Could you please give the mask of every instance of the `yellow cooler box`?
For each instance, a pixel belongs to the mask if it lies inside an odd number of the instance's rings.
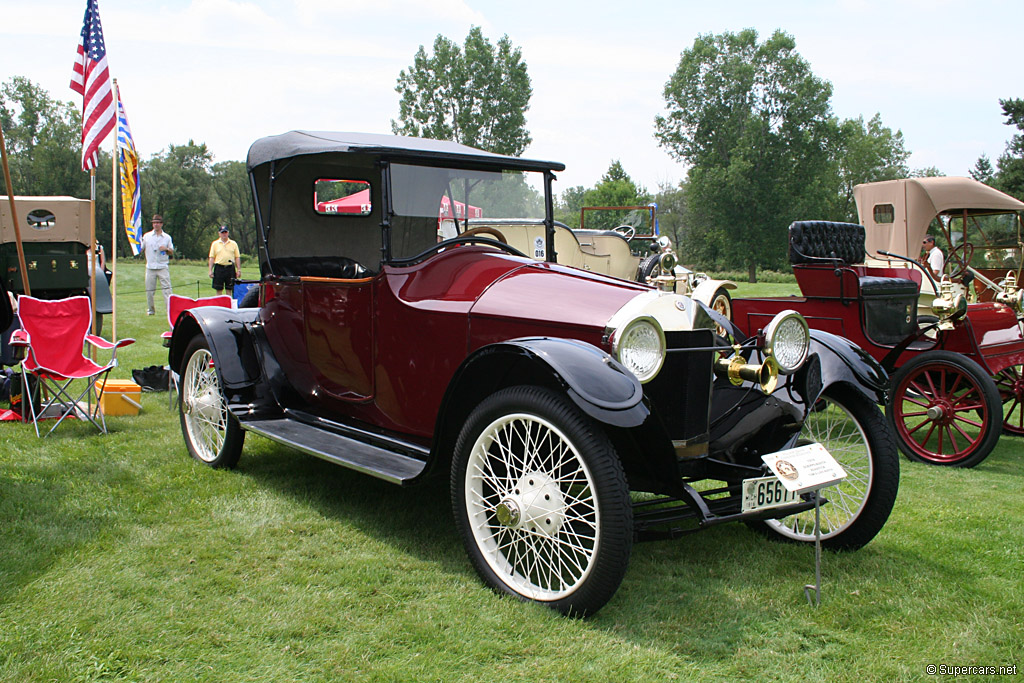
[[[99,399],[100,408],[105,416],[137,415],[141,407],[141,386],[130,380],[109,379],[106,384],[103,394]],[[95,390],[98,394],[103,384],[99,380],[95,382]]]

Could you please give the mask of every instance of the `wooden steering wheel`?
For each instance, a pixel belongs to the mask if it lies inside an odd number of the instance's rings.
[[[951,249],[949,256],[949,261],[954,265],[949,275],[952,280],[961,277],[966,271],[973,256],[974,250],[974,244],[969,242],[965,242]]]

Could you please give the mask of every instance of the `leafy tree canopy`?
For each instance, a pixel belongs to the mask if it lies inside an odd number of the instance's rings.
[[[668,114],[655,117],[655,136],[672,156],[689,164],[688,189],[692,215],[699,219],[694,234],[698,243],[715,242],[726,261],[747,263],[752,279],[758,266],[780,267],[785,261],[785,226],[794,219],[824,214],[832,194],[829,187],[829,139],[835,124],[830,111],[831,85],[813,74],[808,63],[796,52],[794,39],[780,30],[761,43],[755,30],[748,29],[741,32],[699,36],[682,55],[678,66],[663,90]]]
[[[1000,99],[999,102],[1006,120],[1005,123],[1016,128],[1016,132],[1009,141],[1004,152],[997,160],[998,171],[997,182],[999,189],[1024,200],[1024,99]]]
[[[432,55],[428,55],[422,44],[415,55],[413,65],[399,73],[396,89],[400,96],[398,121],[392,120],[392,130],[396,134],[454,141],[496,153],[519,156],[531,142],[524,117],[533,91],[520,48],[513,46],[507,35],[502,37],[494,47],[478,27],[472,27],[462,48],[446,37],[438,35],[434,42]]]
[[[832,154],[838,188],[837,205],[828,216],[856,223],[858,218],[853,192],[854,185],[863,183],[897,179],[907,177],[909,170],[906,163],[910,153],[905,149],[902,132],[892,130],[882,125],[880,115],[876,113],[866,124],[862,117],[837,122],[833,133]]]
[[[978,158],[973,168],[968,172],[971,178],[979,182],[990,184],[993,180],[995,174],[995,170],[987,155],[983,154]]]

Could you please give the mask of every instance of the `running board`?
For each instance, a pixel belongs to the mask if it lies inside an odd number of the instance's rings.
[[[425,460],[416,459],[336,433],[289,418],[241,422],[244,429],[336,464],[400,485],[409,483],[424,471],[426,464]]]

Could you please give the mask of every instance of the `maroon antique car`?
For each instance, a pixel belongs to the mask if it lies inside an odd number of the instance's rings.
[[[1015,307],[999,302],[968,303],[962,294],[954,294],[950,280],[929,283],[939,295],[931,303],[935,319],[918,321],[918,297],[923,277],[933,278],[927,269],[865,265],[865,228],[859,225],[821,221],[794,222],[789,229],[790,259],[803,296],[734,299],[732,320],[747,334],[763,327],[779,310],[800,310],[812,327],[851,339],[892,374],[887,413],[901,449],[911,459],[932,464],[967,467],[979,464],[993,449],[1004,426],[1003,404],[992,376],[1024,363],[1024,343]],[[880,250],[882,256],[912,264],[911,258]],[[1007,409],[1007,421],[1013,413],[1015,403]],[[1019,296],[1007,300],[1020,302]]]
[[[247,431],[396,484],[414,485],[432,474],[448,478],[455,520],[474,568],[496,590],[570,614],[593,613],[613,595],[625,573],[634,540],[673,537],[728,521],[744,521],[783,540],[814,541],[814,501],[787,493],[761,458],[814,440],[825,444],[849,475],[840,485],[825,489],[821,528],[824,546],[840,549],[861,547],[877,534],[889,515],[898,487],[897,451],[876,404],[887,379],[878,365],[838,338],[810,332],[799,313],[781,312],[758,337],[728,342],[714,332],[726,320],[690,297],[556,263],[552,184],[561,164],[491,154],[453,143],[389,136],[298,131],[263,139],[251,146],[248,158],[259,231],[261,275],[258,308],[192,308],[176,321],[168,360],[181,374],[180,420],[189,453],[213,467],[235,467]],[[444,205],[478,207],[483,216],[542,220],[545,260],[538,261],[472,227]],[[451,221],[455,237],[437,240],[443,221]]]

